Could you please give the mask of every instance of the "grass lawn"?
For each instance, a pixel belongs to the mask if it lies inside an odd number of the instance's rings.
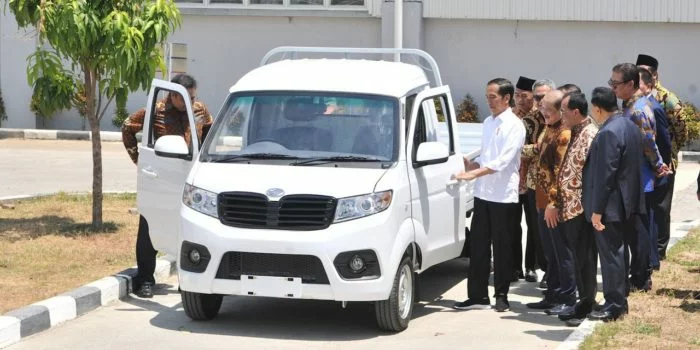
[[[104,232],[91,232],[91,195],[77,195],[59,194],[54,196],[14,202],[14,209],[0,208],[0,286],[0,314],[59,294],[135,265],[135,243],[139,215],[129,213],[129,209],[136,206],[136,194],[105,195],[103,205]]]
[[[653,274],[653,290],[648,293],[633,293],[628,299],[630,309],[629,314],[619,321],[602,324],[582,344],[581,349],[677,349],[700,348],[700,229],[694,229],[669,251],[667,260],[662,262],[661,270]]]

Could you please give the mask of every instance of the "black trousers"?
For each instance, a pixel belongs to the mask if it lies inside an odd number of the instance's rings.
[[[675,174],[668,175],[667,184],[655,188],[654,193],[653,207],[658,237],[658,242],[656,243],[652,242],[652,245],[657,247],[660,260],[665,259],[667,249],[670,238],[671,210],[675,181]]]
[[[606,227],[602,232],[594,231],[595,240],[599,256],[603,281],[603,289],[606,306],[610,306],[620,310],[627,306],[628,284],[627,273],[629,265],[626,256],[626,241],[634,240],[637,235],[634,222],[638,219],[634,216],[622,222],[608,222],[604,223]]]
[[[576,301],[576,291],[578,291],[581,306],[587,309],[591,308],[594,304],[597,290],[597,283],[596,279],[597,271],[597,252],[591,224],[585,220],[585,216],[582,214],[572,219],[560,223],[560,231],[564,241],[564,252],[561,256],[561,297],[565,303],[570,304]],[[572,275],[575,282],[575,288],[569,285]]]
[[[467,285],[469,299],[483,299],[488,297],[488,282],[490,271],[491,245],[493,244],[494,278],[495,297],[507,296],[512,277],[512,242],[513,232],[520,223],[517,219],[517,212],[520,208],[518,203],[497,203],[475,198],[474,207],[474,216],[471,223],[471,231],[472,237],[470,249],[470,261]]]
[[[518,209],[519,215],[518,220],[521,220],[524,211],[527,228],[527,232],[524,265],[526,270],[534,270],[539,268],[546,272],[546,259],[543,252],[537,216],[537,211],[535,203],[535,191],[529,188],[526,193],[519,196],[519,205],[522,206],[523,210]],[[522,271],[520,265],[522,261],[522,247],[520,243],[522,240],[522,228],[519,224],[515,233],[513,246],[514,250],[513,258],[514,264],[514,271]]]
[[[635,214],[632,216],[635,234],[626,239],[625,245],[629,250],[630,259],[629,268],[630,279],[629,283],[638,288],[644,288],[651,275],[650,253],[651,249],[650,246],[651,242],[650,225],[651,220],[649,214]]]
[[[133,288],[137,290],[143,282],[148,282],[155,283],[154,275],[156,264],[156,257],[157,253],[152,244],[149,233],[148,224],[146,220],[143,216],[140,216],[137,238],[136,245],[137,274],[133,279]]]
[[[540,233],[542,242],[542,246],[547,262],[547,286],[546,297],[549,299],[555,299],[559,302],[558,297],[560,285],[560,274],[559,270],[560,262],[558,253],[561,248],[562,250],[563,242],[558,226],[553,229],[547,227],[544,217],[544,210],[538,210],[538,221],[540,225]]]

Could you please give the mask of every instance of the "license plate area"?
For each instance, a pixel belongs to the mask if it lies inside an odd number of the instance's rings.
[[[263,276],[241,275],[241,282],[242,294],[245,295],[284,298],[301,298],[302,286],[302,279],[298,277],[281,277]]]

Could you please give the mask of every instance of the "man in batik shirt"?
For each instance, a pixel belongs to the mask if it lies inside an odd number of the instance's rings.
[[[608,83],[619,99],[623,100],[623,116],[628,118],[638,126],[642,135],[642,152],[645,159],[640,170],[642,185],[646,196],[653,192],[655,179],[669,174],[670,168],[663,161],[655,141],[655,122],[652,107],[650,103],[639,90],[639,69],[632,63],[622,63],[613,67],[611,78]],[[637,215],[636,224],[638,234],[634,242],[629,242],[631,253],[631,262],[630,269],[631,274],[630,283],[633,289],[649,290],[651,286],[650,245],[651,244],[650,231],[654,226],[653,221],[653,212],[649,214],[647,206],[644,214]]]
[[[529,308],[546,310],[548,314],[558,314],[562,312],[566,305],[573,305],[576,300],[562,298],[562,292],[573,288],[575,293],[575,278],[566,276],[562,281],[559,257],[559,252],[563,246],[563,241],[558,227],[559,211],[557,200],[558,188],[556,180],[569,142],[570,131],[562,125],[560,108],[563,96],[563,92],[555,90],[547,93],[541,103],[541,110],[544,117],[546,126],[538,142],[539,153],[537,159],[536,196],[536,206],[538,211],[540,226],[540,230],[544,251],[547,261],[547,288],[544,299],[539,302],[526,304]]]
[[[685,120],[689,117],[684,110],[677,96],[662,86],[658,78],[658,69],[659,63],[657,59],[649,55],[639,54],[637,60],[637,66],[648,69],[652,74],[654,88],[651,94],[666,112],[668,123],[668,130],[671,141],[672,151],[671,155],[672,161],[669,165],[673,172],[667,176],[666,191],[656,207],[655,219],[657,220],[658,234],[658,242],[657,247],[660,260],[664,260],[670,237],[670,215],[675,183],[675,174],[679,165],[678,160],[678,154],[680,150],[687,142],[688,132]]]
[[[513,281],[523,278],[529,282],[537,282],[536,270],[538,266],[545,270],[546,261],[542,252],[535,203],[534,180],[531,179],[532,187],[528,187],[528,174],[534,171],[536,164],[523,156],[520,164],[519,203],[523,208],[520,213],[524,212],[527,226],[527,232],[525,260],[525,275],[522,269],[522,230],[519,225],[514,237],[513,272]],[[544,125],[543,118],[534,102],[533,87],[535,80],[521,76],[517,81],[515,93],[515,100],[516,106],[513,112],[523,121],[526,131],[525,145],[535,145],[538,135]]]
[[[561,110],[563,124],[571,130],[571,138],[557,178],[557,201],[559,210],[560,230],[564,243],[560,258],[562,271],[576,277],[576,290],[562,291],[569,294],[566,298],[576,297],[570,293],[578,290],[579,301],[559,314],[560,320],[566,321],[568,326],[578,326],[594,308],[597,285],[596,277],[597,267],[597,252],[591,224],[585,218],[582,200],[582,182],[583,170],[591,144],[598,130],[597,124],[588,116],[588,103],[584,94],[580,93],[572,93],[564,97]]]
[[[191,145],[191,131],[184,98],[179,94],[170,92],[166,98],[157,101],[153,112],[151,128],[155,140],[164,135],[176,135],[183,136],[187,144],[191,147],[198,147],[202,145]],[[154,276],[157,253],[153,246],[149,235],[148,224],[144,217],[140,217],[136,246],[137,274],[133,279],[133,289],[136,295],[143,298],[153,298]],[[196,121],[196,129],[198,140],[203,141],[212,125],[212,117],[204,104],[196,100],[196,81],[190,75],[182,74],[174,77],[171,82],[181,85],[186,88],[191,100],[192,106]],[[123,142],[128,153],[134,163],[138,163],[138,150],[136,134],[143,129],[146,110],[142,109],[127,117],[121,129]]]

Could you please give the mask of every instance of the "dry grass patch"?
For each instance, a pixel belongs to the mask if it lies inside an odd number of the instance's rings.
[[[134,265],[136,232],[138,224],[138,215],[129,213],[129,209],[136,206],[135,194],[105,195],[103,205],[104,230],[95,233],[90,229],[91,217],[91,195],[59,195],[15,202],[14,209],[0,209],[0,295],[0,314],[56,295],[117,272]]]
[[[581,349],[695,349],[700,348],[700,229],[694,229],[668,253],[668,259],[662,263],[662,270],[653,274],[653,290],[648,293],[634,293],[628,299],[630,312],[623,320],[604,324],[596,328],[593,334],[582,344]]]

